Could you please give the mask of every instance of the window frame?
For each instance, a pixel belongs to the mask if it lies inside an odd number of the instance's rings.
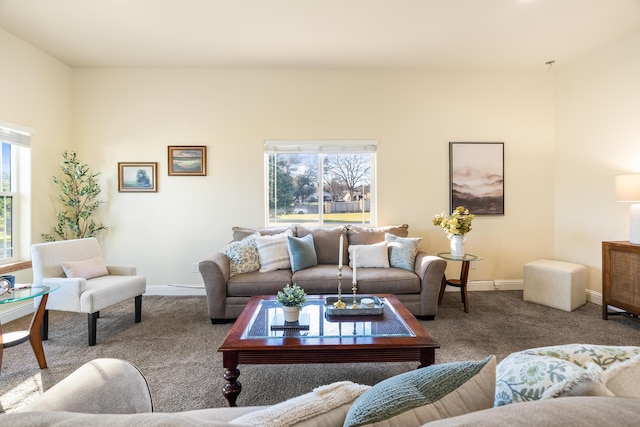
[[[268,227],[294,224],[298,221],[271,221],[270,214],[270,194],[269,169],[269,156],[273,154],[318,154],[318,185],[317,189],[318,199],[324,194],[323,173],[324,175],[323,156],[329,154],[370,154],[370,175],[369,192],[370,196],[369,205],[369,222],[352,223],[370,226],[377,226],[377,178],[376,165],[378,140],[264,140],[264,223]],[[324,209],[319,209],[317,222],[305,222],[304,225],[329,227],[336,226],[336,222],[324,222]]]

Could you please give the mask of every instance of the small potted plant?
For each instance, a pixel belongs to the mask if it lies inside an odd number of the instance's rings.
[[[304,302],[306,302],[306,294],[303,289],[296,284],[291,285],[287,284],[282,290],[277,292],[276,301],[283,305],[285,321],[288,322],[297,322],[299,317],[299,312]]]

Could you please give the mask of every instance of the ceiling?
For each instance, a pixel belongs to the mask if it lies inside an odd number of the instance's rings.
[[[474,69],[547,69],[546,61],[555,60],[554,67],[567,63],[640,28],[640,0],[0,0],[0,28],[35,46],[72,67],[180,67],[291,68]]]

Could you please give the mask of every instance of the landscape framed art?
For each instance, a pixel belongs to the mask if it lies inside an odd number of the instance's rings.
[[[157,192],[157,162],[118,162],[118,192]]]
[[[478,215],[504,215],[504,142],[450,142],[450,212],[458,206],[463,206],[472,213]]]
[[[206,146],[168,146],[168,175],[173,176],[206,176]]]

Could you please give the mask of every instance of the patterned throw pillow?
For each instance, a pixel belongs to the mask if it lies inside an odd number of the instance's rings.
[[[389,248],[389,258],[390,266],[407,270],[412,271],[414,270],[416,256],[418,252],[420,243],[423,238],[403,238],[389,233],[385,233],[385,241],[388,242]]]
[[[219,252],[226,255],[230,260],[231,277],[238,274],[257,271],[260,267],[260,262],[257,249],[255,243],[255,239],[261,235],[259,233],[255,233],[246,237],[240,241],[235,241],[230,243]]]
[[[369,426],[418,426],[438,419],[456,416],[492,407],[495,388],[496,356],[490,356],[481,361],[460,362],[432,365],[392,377],[377,384],[362,394],[351,406],[344,423],[344,427]]]
[[[257,237],[255,241],[260,260],[260,272],[268,272],[283,269],[290,269],[291,267],[288,248],[288,237],[293,235],[292,230],[288,230],[281,234],[261,236]]]
[[[500,406],[514,403],[572,395],[588,395],[611,396],[615,393],[606,386],[607,371],[640,356],[640,347],[607,346],[584,344],[570,344],[531,349],[511,354],[501,361],[497,368],[495,406]]]

